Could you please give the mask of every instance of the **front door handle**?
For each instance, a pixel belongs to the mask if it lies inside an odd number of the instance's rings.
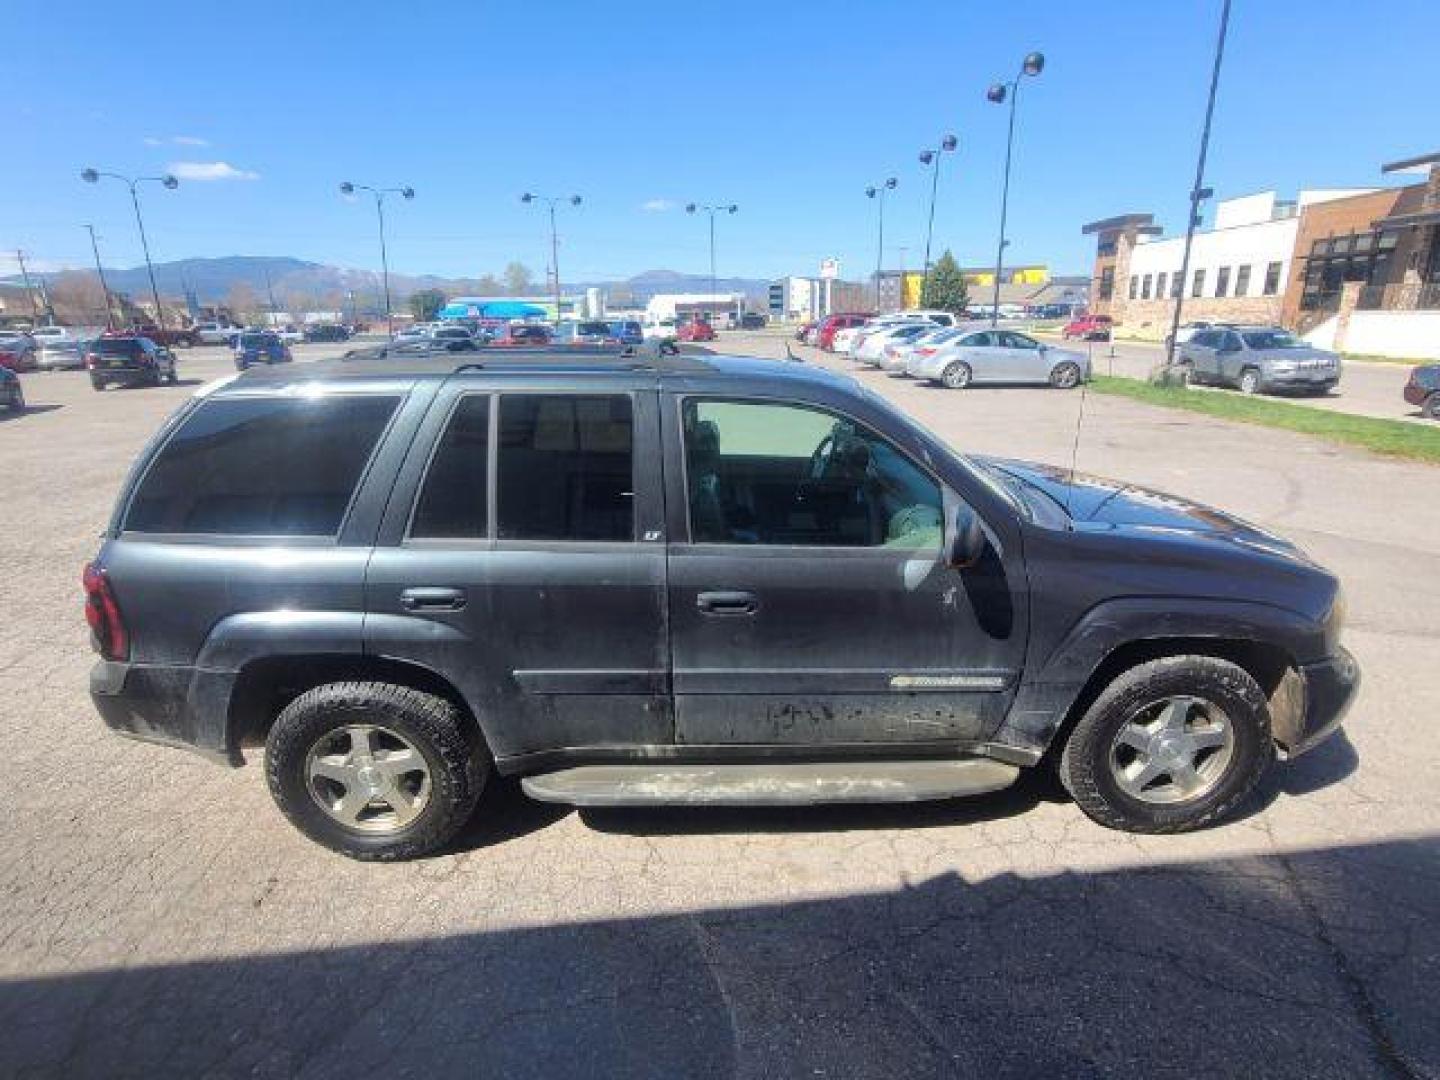
[[[719,615],[752,615],[758,610],[759,604],[758,599],[753,593],[741,591],[712,591],[697,594],[696,603],[698,610],[704,614]]]
[[[405,589],[400,595],[400,605],[407,610],[456,611],[463,609],[466,603],[465,593],[461,589],[437,587],[418,587]]]

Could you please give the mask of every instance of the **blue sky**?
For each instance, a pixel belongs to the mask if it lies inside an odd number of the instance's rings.
[[[513,257],[542,272],[549,251],[541,211],[518,203],[520,191],[584,195],[585,207],[562,218],[562,270],[567,280],[617,277],[652,268],[706,271],[706,223],[680,209],[687,200],[738,202],[741,212],[719,223],[720,274],[815,273],[820,258],[838,256],[846,277],[862,278],[875,264],[875,207],[862,194],[867,183],[898,176],[887,214],[887,268],[920,263],[928,186],[916,153],[953,131],[961,150],[945,158],[934,233],[965,264],[993,261],[1006,113],[983,98],[987,83],[1012,74],[1028,49],[1045,51],[1046,72],[1023,86],[1010,214],[1013,259],[1084,272],[1091,255],[1081,224],[1122,211],[1151,211],[1171,230],[1182,224],[1220,0],[950,2],[508,3],[112,3],[11,1],[5,57],[6,164],[0,172],[0,249],[23,247],[39,265],[88,263],[85,221],[98,226],[107,265],[138,265],[142,256],[123,187],[80,183],[84,165],[141,175],[188,163],[192,174],[240,172],[143,195],[154,258],[281,253],[345,266],[378,267],[371,206],[341,198],[338,181],[414,185],[418,197],[390,213],[392,268],[452,275],[497,272]],[[1380,163],[1440,148],[1434,79],[1422,42],[1440,40],[1440,5],[1431,0],[1236,0],[1207,177],[1220,196],[1264,189],[1381,184]]]

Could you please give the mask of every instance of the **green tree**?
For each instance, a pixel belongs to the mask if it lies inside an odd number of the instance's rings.
[[[524,295],[531,291],[533,280],[533,275],[530,269],[521,263],[513,261],[504,268],[503,276],[507,292],[511,295]]]
[[[428,322],[434,320],[440,310],[447,303],[447,297],[443,292],[433,289],[424,289],[412,293],[409,298],[409,305],[416,320],[420,322]]]
[[[969,302],[968,287],[958,264],[947,248],[932,266],[929,277],[922,292],[921,304],[923,308],[946,311],[958,316],[963,314]]]

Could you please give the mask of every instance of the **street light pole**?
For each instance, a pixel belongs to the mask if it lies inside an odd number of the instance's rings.
[[[1005,236],[1008,207],[1008,192],[1010,180],[1016,108],[1021,78],[1025,76],[1036,77],[1043,71],[1045,60],[1043,54],[1034,51],[1024,58],[1019,74],[1009,82],[994,83],[987,91],[987,99],[993,103],[1002,104],[1009,98],[1009,113],[1000,220],[1000,227],[993,287],[991,325],[997,324],[1004,251],[1008,242]]]
[[[555,307],[555,316],[557,324],[561,318],[561,305],[562,295],[560,271],[558,261],[558,243],[557,208],[562,202],[577,207],[583,203],[581,195],[573,195],[567,198],[541,196],[528,191],[521,195],[522,203],[529,204],[539,202],[548,203],[552,255],[551,260],[551,268],[553,275],[553,291]]]
[[[353,195],[356,190],[365,190],[373,195],[376,207],[382,265],[382,281],[387,329],[387,337],[394,339],[392,303],[388,279],[388,256],[385,231],[384,196],[389,193],[397,193],[407,200],[412,200],[415,194],[414,189],[408,186],[385,188],[381,189],[345,181],[340,184],[340,191],[347,196]],[[272,314],[274,306],[272,294],[271,300]]]
[[[875,277],[875,308],[877,315],[881,308],[881,278],[883,267],[884,233],[884,217],[885,197],[887,192],[896,188],[898,181],[896,177],[889,177],[883,183],[866,187],[867,198],[878,199],[878,226],[877,257]]]
[[[106,319],[107,329],[115,329],[111,300],[111,296],[98,250],[98,245],[93,224],[88,224],[84,226],[88,230],[97,272],[105,299]]]
[[[715,215],[719,212],[727,213],[733,215],[738,211],[738,204],[698,204],[693,202],[686,205],[686,212],[692,214],[702,210],[707,213],[709,220],[709,261],[711,292],[712,297],[718,294],[715,249]]]
[[[926,303],[931,262],[931,245],[933,230],[933,224],[937,198],[940,161],[943,153],[956,151],[958,140],[955,135],[945,135],[938,148],[924,150],[919,155],[919,161],[925,166],[933,166],[922,277],[921,304]]]
[[[165,328],[164,314],[159,296],[137,191],[138,185],[143,182],[157,182],[170,191],[178,187],[178,180],[172,175],[167,174],[159,177],[140,177],[132,178],[115,173],[86,168],[80,173],[83,181],[96,184],[100,178],[114,178],[126,184],[130,193],[146,263],[148,277],[155,309],[157,327]]]
[[[1231,4],[1230,0],[1223,0],[1220,24],[1217,39],[1204,121],[1199,148],[1195,179],[1189,197],[1189,214],[1179,275],[1180,285],[1176,291],[1171,329],[1167,339],[1165,365],[1167,370],[1173,366],[1175,344],[1179,326],[1188,274],[1192,244],[1201,202],[1211,195],[1211,191],[1203,186],[1211,126],[1226,38]]]

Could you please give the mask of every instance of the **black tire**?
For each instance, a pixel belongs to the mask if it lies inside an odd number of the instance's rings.
[[[1434,420],[1440,420],[1440,391],[1430,393],[1424,401],[1422,405],[1421,412],[1424,417]]]
[[[1204,828],[1228,816],[1249,794],[1275,756],[1267,700],[1261,688],[1247,672],[1231,662],[1207,656],[1180,655],[1143,663],[1122,673],[1104,689],[1070,733],[1060,759],[1060,779],[1085,814],[1098,823],[1118,830],[1141,833],[1175,833]],[[1147,704],[1174,695],[1193,696],[1213,703],[1229,716],[1234,738],[1229,760],[1211,786],[1194,797],[1171,803],[1146,802],[1122,790],[1111,769],[1112,750],[1122,729]]]
[[[23,388],[17,385],[15,395],[9,403],[8,407],[12,412],[19,413],[24,412],[26,408],[26,402],[24,396]]]
[[[1259,393],[1261,388],[1261,378],[1259,370],[1253,367],[1248,367],[1241,371],[1237,384],[1238,389],[1244,394],[1251,395]]]
[[[171,385],[174,385],[178,383],[178,371],[173,365],[165,376],[165,381]]]
[[[1072,389],[1080,385],[1083,380],[1083,375],[1077,363],[1066,361],[1055,366],[1050,373],[1049,380],[1052,387],[1059,389]]]
[[[102,391],[106,389],[106,384],[103,380],[93,377],[92,377],[90,381],[93,389],[97,391]]]
[[[468,822],[490,772],[490,758],[482,745],[467,737],[458,708],[446,699],[410,688],[379,682],[346,682],[321,685],[295,698],[278,716],[266,741],[266,774],[272,797],[290,822],[312,840],[349,857],[367,861],[395,861],[419,857],[447,843]],[[419,814],[404,827],[378,832],[366,832],[344,826],[312,796],[305,768],[312,749],[331,733],[357,723],[374,724],[395,732],[421,755],[429,775],[429,796]]]
[[[954,361],[942,371],[940,381],[948,389],[965,389],[970,383],[973,373],[969,365],[962,361]]]

